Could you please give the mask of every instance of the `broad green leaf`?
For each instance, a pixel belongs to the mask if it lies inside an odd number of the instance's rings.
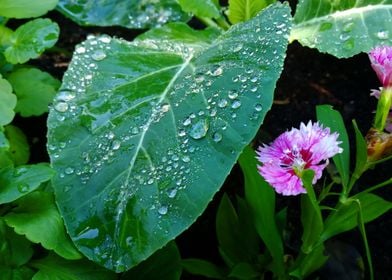
[[[182,260],[182,265],[185,271],[195,275],[198,275],[214,279],[226,279],[225,273],[223,269],[205,260],[199,259],[186,259]]]
[[[324,231],[322,235],[322,240],[324,241],[338,234],[352,229],[358,225],[358,204],[348,201],[347,203],[341,204],[336,211],[330,214],[325,223]],[[353,199],[357,199],[361,202],[362,211],[364,222],[372,221],[392,208],[392,203],[385,200],[380,197],[373,194],[365,193],[360,193],[352,197]]]
[[[130,279],[135,280],[156,279],[159,274],[159,280],[180,280],[182,270],[180,254],[176,245],[175,242],[170,242],[163,248],[157,251],[151,256],[149,258],[130,270],[123,274],[121,278],[125,280]]]
[[[55,204],[54,198],[52,193],[44,192],[34,192],[20,199],[16,203],[17,207],[7,214],[4,218],[8,226],[14,228],[15,232],[19,234],[24,235],[31,241],[35,243],[41,243],[43,247],[49,250],[53,250],[59,255],[67,259],[77,259],[81,258],[81,254],[77,251],[67,234],[64,227],[63,221]]]
[[[343,119],[340,113],[332,108],[332,106],[326,105],[316,106],[317,118],[326,128],[330,128],[331,133],[336,132],[339,134],[338,141],[343,142],[338,145],[343,149],[343,152],[338,154],[333,157],[333,160],[340,175],[342,179],[343,188],[347,190],[350,176],[350,153],[349,140],[347,132],[344,123]]]
[[[54,173],[52,169],[45,165],[41,164],[35,165],[27,165],[14,168],[12,166],[0,169],[0,204],[11,202],[33,191],[40,186],[40,184],[49,180],[53,177]]]
[[[308,169],[303,172],[301,179],[305,188],[307,193],[301,195],[301,221],[303,229],[302,238],[302,242],[301,251],[307,254],[311,253],[315,244],[319,241],[320,235],[323,230],[323,221],[320,207],[318,204],[316,196],[313,187],[312,181],[315,173],[312,169]]]
[[[76,260],[72,261],[61,258],[54,254],[50,254],[46,258],[32,261],[31,261],[29,265],[39,270],[38,271],[31,280],[113,280],[118,278],[116,274],[98,266],[93,263],[86,260]]]
[[[294,24],[290,38],[290,41],[297,40],[302,44],[309,47],[316,48],[320,51],[328,53],[338,57],[350,57],[361,52],[367,52],[378,45],[391,43],[392,27],[390,23],[392,19],[392,0],[376,0],[348,1],[300,0],[298,4],[294,18]]]
[[[149,28],[163,25],[168,22],[173,21],[186,21],[190,18],[189,15],[183,12],[177,0],[167,0],[153,1],[135,0],[131,1],[125,0],[99,1],[93,0],[60,0],[57,8],[61,13],[78,23],[82,25],[113,26],[117,25],[129,28]]]
[[[276,2],[275,0],[229,0],[229,2],[228,17],[231,23],[234,24],[248,20],[255,16],[255,15],[270,4]]]
[[[0,47],[1,51],[4,47],[8,47],[11,43],[11,37],[13,33],[14,32],[10,29],[0,24]]]
[[[113,270],[122,271],[138,264],[190,226],[203,211],[225,179],[243,148],[254,136],[271,104],[275,83],[281,72],[287,44],[286,36],[290,22],[288,5],[277,4],[252,20],[234,27],[211,43],[203,41],[196,47],[197,42],[179,43],[175,40],[148,39],[131,43],[106,36],[91,38],[77,47],[68,71],[64,76],[62,87],[49,114],[48,123],[48,146],[52,165],[59,175],[52,179],[58,205],[68,230],[77,247],[89,258]],[[136,240],[130,243],[126,240]]]
[[[325,255],[325,248],[323,244],[321,244],[316,247],[308,254],[301,252],[297,259],[293,269],[289,274],[298,278],[299,279],[303,279],[312,273],[316,271],[321,268],[324,263],[328,260],[328,256]]]
[[[54,9],[59,1],[57,0],[41,0],[37,1],[25,0],[0,0],[0,16],[3,16],[7,18],[26,18],[37,17],[46,14],[50,10]]]
[[[29,261],[33,254],[32,244],[27,239],[22,236],[17,234],[10,228],[6,225],[2,219],[0,221],[0,268],[2,265],[12,267],[17,267],[21,266],[25,264]]]
[[[53,46],[57,41],[59,34],[59,26],[54,22],[48,19],[36,19],[28,22],[17,28],[16,31],[12,34],[11,39],[12,45],[7,48],[4,53],[7,61],[13,64],[24,63],[33,58],[37,58],[44,50]]]
[[[12,92],[12,87],[8,81],[6,80],[0,75],[0,126],[3,126],[9,124],[13,119],[15,115],[14,109],[17,103],[17,99],[16,97]]]
[[[10,74],[7,78],[13,88],[14,92],[18,99],[15,111],[20,113],[22,117],[38,116],[48,111],[48,106],[52,101],[60,85],[60,82],[47,73],[35,68],[20,68]]]
[[[25,164],[28,162],[30,154],[30,149],[29,144],[25,135],[22,130],[17,127],[12,125],[9,125],[5,127],[5,132],[4,132],[8,140],[9,144],[9,148],[8,150],[10,158],[11,158],[15,165],[20,165]]]
[[[199,1],[191,0],[179,0],[179,4],[181,5],[182,10],[186,12],[191,13],[199,17],[216,18],[220,17],[221,16],[219,8],[213,0],[197,0]]]
[[[259,245],[256,238],[257,234],[253,228],[250,228],[254,231],[249,232],[250,230],[249,225],[246,224],[246,220],[244,220],[250,216],[249,209],[243,209],[240,217],[226,194],[222,198],[217,212],[216,221],[216,233],[220,249],[224,254],[225,258],[230,261],[230,267],[240,262],[249,262],[254,261],[257,257]],[[242,200],[242,209],[247,206]]]
[[[245,197],[252,211],[255,226],[258,233],[274,259],[273,265],[275,273],[281,274],[284,273],[283,254],[283,245],[281,236],[278,230],[275,218],[275,193],[273,189],[260,175],[257,170],[258,161],[256,159],[256,154],[248,145],[243,151],[239,159],[239,163],[243,172],[245,181]]]

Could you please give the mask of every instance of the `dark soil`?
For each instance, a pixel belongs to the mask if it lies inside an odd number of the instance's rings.
[[[283,73],[277,84],[274,106],[267,116],[255,141],[256,145],[267,143],[286,130],[292,127],[298,127],[300,122],[307,122],[315,119],[315,106],[321,104],[329,104],[342,113],[352,140],[352,118],[356,120],[363,134],[370,128],[376,103],[375,99],[369,96],[370,90],[378,87],[379,83],[371,68],[366,54],[361,54],[349,59],[338,59],[329,55],[320,53],[316,50],[303,47],[296,43],[289,45]],[[217,205],[223,193],[228,192],[231,196],[242,193],[242,176],[237,165],[223,187],[204,213],[190,228],[176,239],[183,257],[202,258],[211,260],[218,264],[222,262],[219,256],[216,239],[214,234]],[[128,30],[118,27],[107,28],[87,27],[80,27],[55,11],[48,15],[61,26],[61,36],[56,49],[43,55],[40,59],[32,60],[32,64],[60,79],[67,68],[75,45],[84,40],[88,34],[105,33],[130,40],[143,31]],[[390,254],[392,250],[392,242],[389,235],[392,231],[392,213],[390,212],[377,220],[367,224],[367,232],[374,263],[375,279],[392,279],[392,260]],[[37,118],[16,118],[16,124],[26,132],[32,148],[31,162],[49,161],[45,148],[46,138],[45,124],[46,116]],[[390,177],[391,163],[381,165],[374,169],[367,172],[357,185],[357,191],[378,183]],[[289,205],[290,217],[294,219],[294,228],[298,231],[296,235],[300,236],[299,222],[298,197],[278,197],[278,207]],[[356,248],[364,258],[365,256],[360,234],[355,230],[349,233],[341,235],[338,239]],[[378,193],[384,198],[392,202],[392,194],[387,187]],[[189,275],[183,279],[200,279]]]

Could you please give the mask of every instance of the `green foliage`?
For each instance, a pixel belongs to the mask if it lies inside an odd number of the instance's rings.
[[[216,18],[220,17],[221,16],[219,8],[220,8],[219,3],[218,5],[217,1],[211,0],[203,0],[199,1],[189,0],[179,0],[179,4],[180,4],[183,11],[191,13],[199,17]]]
[[[231,23],[234,24],[248,20],[255,16],[255,15],[270,4],[275,2],[275,0],[229,0],[229,2],[228,17]]]
[[[333,157],[334,162],[342,180],[342,184],[346,194],[347,192],[350,175],[350,152],[349,141],[346,129],[344,123],[343,119],[339,112],[334,110],[332,106],[326,105],[321,106],[316,107],[317,118],[324,127],[330,128],[331,133],[336,132],[339,134],[338,141],[342,141],[339,145],[343,150],[343,152],[338,154]]]
[[[274,260],[272,267],[276,275],[284,275],[283,252],[283,243],[275,219],[275,193],[271,186],[263,179],[257,171],[257,167],[258,163],[256,159],[256,154],[250,147],[246,147],[243,151],[239,159],[239,163],[244,174],[245,184],[245,194],[246,200],[252,211],[252,216],[254,224],[258,233],[268,249]]]
[[[0,75],[0,126],[3,126],[9,124],[13,119],[15,115],[14,109],[17,103],[17,99],[16,97],[12,92],[12,87],[8,81],[6,80]]]
[[[19,68],[11,73],[7,78],[10,84],[12,85],[14,92],[18,99],[15,111],[20,113],[22,117],[38,116],[48,111],[48,106],[52,101],[57,91],[60,86],[60,82],[47,73],[35,68]]]
[[[4,133],[6,137],[9,144],[7,151],[9,158],[13,160],[14,165],[22,165],[27,163],[30,155],[30,151],[29,144],[25,135],[22,130],[17,127],[12,125],[9,125],[4,128]]]
[[[12,166],[6,167],[0,169],[0,204],[11,202],[23,196],[24,196],[38,188],[42,183],[47,181],[51,179],[54,174],[54,172],[51,168],[46,165],[42,164],[38,164],[34,165],[29,165],[21,166],[14,168]]]
[[[338,57],[350,57],[361,52],[367,52],[378,45],[384,44],[389,42],[392,31],[391,23],[392,0],[339,1],[310,0],[300,0],[298,4],[294,18],[294,24],[290,40],[297,40],[302,44],[309,47],[316,48],[322,52],[326,52]]]
[[[15,203],[17,207],[7,214],[4,218],[8,226],[14,228],[15,232],[19,234],[24,235],[32,242],[41,244],[45,249],[53,250],[59,255],[67,259],[77,259],[81,258],[81,254],[74,247],[65,230],[62,219],[55,204],[53,194],[46,192],[42,192],[36,191],[20,199]]]
[[[0,16],[8,18],[26,18],[37,17],[46,14],[50,10],[54,9],[59,1],[57,0],[41,0],[37,1],[23,0],[0,0]]]
[[[91,0],[60,0],[58,6],[59,11],[76,22],[82,25],[115,26],[122,26],[130,28],[150,28],[156,26],[160,26],[170,21],[187,21],[190,17],[181,10],[180,6],[176,0],[145,1],[141,0],[130,1],[126,0],[104,1],[106,2]]]
[[[58,205],[70,234],[77,247],[89,258],[113,270],[122,271],[136,265],[183,231],[199,216],[225,179],[243,148],[254,136],[272,102],[273,89],[282,69],[290,23],[289,7],[278,3],[251,20],[237,25],[219,37],[211,44],[205,41],[193,42],[190,49],[187,43],[178,44],[175,40],[146,39],[131,43],[105,36],[90,39],[77,47],[70,67],[65,75],[61,91],[56,98],[48,120],[49,133],[48,138],[51,161],[58,174],[53,180]],[[78,89],[78,95],[69,89]]]
[[[163,248],[157,251],[150,257],[122,275],[121,279],[143,280],[148,279],[155,279],[159,275],[160,280],[180,280],[182,270],[180,254],[176,245],[174,241],[172,241]]]
[[[113,273],[106,270],[86,260],[77,260],[72,261],[63,259],[54,254],[50,254],[46,258],[32,261],[30,265],[38,270],[38,271],[31,280],[112,280],[117,279],[117,276]]]
[[[11,44],[4,52],[7,61],[13,64],[24,63],[33,58],[37,58],[44,50],[53,46],[57,41],[59,34],[59,26],[55,23],[48,19],[43,19],[39,18],[30,21],[17,28],[15,32],[13,32],[10,38]]]
[[[183,269],[190,273],[194,275],[198,275],[214,279],[226,279],[224,270],[218,267],[212,263],[204,260],[198,259],[185,259],[182,262]]]

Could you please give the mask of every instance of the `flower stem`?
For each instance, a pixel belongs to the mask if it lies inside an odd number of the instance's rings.
[[[391,108],[392,102],[392,88],[388,87],[383,89],[382,90],[380,94],[380,98],[377,105],[377,109],[375,118],[374,122],[374,126],[377,130],[382,131],[384,130],[385,124]]]

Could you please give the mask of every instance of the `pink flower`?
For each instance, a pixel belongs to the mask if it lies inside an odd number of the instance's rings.
[[[270,146],[266,145],[258,148],[257,155],[257,159],[263,164],[258,167],[259,172],[274,189],[278,193],[285,195],[297,195],[306,192],[301,180],[302,172],[306,169],[312,169],[315,173],[313,184],[322,176],[322,171],[329,163],[328,159],[343,151],[338,145],[342,142],[337,141],[338,133],[330,133],[329,128],[325,128],[317,122],[313,124],[310,120],[307,125],[301,122],[300,129],[293,128],[289,131],[287,131],[274,140]]]
[[[374,49],[369,53],[369,57],[371,64],[372,67],[376,73],[383,87],[387,87],[392,86],[392,47],[386,46],[379,46]]]

